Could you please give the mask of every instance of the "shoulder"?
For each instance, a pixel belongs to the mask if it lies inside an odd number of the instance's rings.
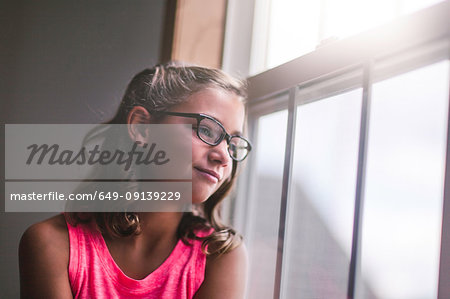
[[[69,253],[69,238],[66,223],[63,215],[61,214],[30,226],[24,233],[20,241],[19,248],[19,260],[21,287],[22,296],[28,296],[31,294],[39,294],[41,290],[42,294],[46,294],[61,287],[67,292]],[[52,286],[47,283],[52,281]],[[61,280],[63,283],[58,284]]]
[[[206,262],[205,279],[195,298],[243,298],[245,293],[245,287],[247,278],[248,258],[247,250],[245,244],[241,243],[240,245],[225,254],[208,256]]]
[[[235,271],[239,271],[246,270],[248,256],[247,249],[244,243],[240,243],[237,247],[226,253],[220,255],[216,254],[207,257],[206,266],[206,271],[211,273],[207,274],[215,274],[216,272],[220,272],[220,274],[231,274]]]
[[[33,224],[26,230],[22,236],[19,247],[19,253],[29,253],[22,250],[50,250],[55,247],[59,249],[58,252],[65,248],[69,249],[69,239],[67,226],[63,214],[58,215],[38,223]]]

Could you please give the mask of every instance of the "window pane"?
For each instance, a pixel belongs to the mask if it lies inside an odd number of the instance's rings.
[[[277,252],[279,219],[283,169],[286,137],[287,115],[287,111],[285,110],[260,117],[258,121],[258,129],[256,149],[255,177],[255,185],[252,189],[251,203],[249,211],[249,232],[246,237],[249,251],[250,263],[250,274],[249,281],[248,298],[272,298],[275,278],[275,272]]]
[[[341,38],[350,36],[366,30],[386,23],[407,13],[415,12],[443,1],[443,0],[354,0],[340,0],[338,1],[326,1],[324,17],[324,33],[323,38],[335,36]]]
[[[361,287],[360,298],[366,298],[365,293],[368,287],[380,298],[412,299],[436,298],[437,294],[444,175],[449,81],[449,62],[444,61],[374,84],[370,119],[362,237],[362,254],[361,258],[362,280],[366,282],[367,288]]]
[[[254,38],[259,42],[253,42],[252,57],[259,57],[252,62],[252,75],[274,67],[315,50],[317,46],[321,46],[334,41],[351,36],[387,23],[407,14],[435,5],[445,0],[316,0],[256,0],[257,3],[270,3],[261,7],[266,7],[257,12],[256,19],[261,20],[255,23]]]
[[[341,38],[350,36],[390,21],[396,17],[396,1],[388,0],[340,0],[338,1],[326,1],[324,19],[324,38],[335,37]]]
[[[362,91],[359,89],[298,107],[296,130],[292,185],[288,209],[288,225],[283,277],[283,298],[346,298],[352,237],[356,175],[358,152],[360,118]]]
[[[270,24],[268,36],[267,68],[271,68],[307,53],[313,51],[318,43],[319,35],[319,25],[320,1],[312,0],[301,1],[283,0],[271,1],[270,18]]]
[[[403,14],[410,13],[420,10],[444,1],[445,0],[399,0],[399,6]]]

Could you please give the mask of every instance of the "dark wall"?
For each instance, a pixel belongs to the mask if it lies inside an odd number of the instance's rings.
[[[11,123],[99,123],[113,116],[127,84],[133,75],[145,67],[157,63],[161,43],[165,1],[161,0],[106,0],[78,1],[72,0],[6,1],[2,0],[0,4],[0,98],[1,102],[0,111],[2,122],[0,155],[4,157],[4,124]],[[29,213],[7,213],[1,212],[0,217],[0,298],[15,298],[19,296],[19,290],[17,249],[21,234],[30,224],[48,217],[53,214]],[[4,162],[1,158],[1,176],[4,180]],[[2,182],[0,192],[4,195],[4,183]],[[4,204],[2,200],[0,210],[4,211]]]

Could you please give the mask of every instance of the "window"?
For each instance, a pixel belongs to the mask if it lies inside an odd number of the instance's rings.
[[[286,298],[295,298],[297,294],[302,294],[307,298],[346,298],[348,279],[348,272],[351,254],[355,185],[362,89],[354,90],[307,104],[298,106],[295,133],[293,168],[288,209],[285,259],[286,263],[284,289]]]
[[[445,265],[449,257],[450,189],[450,161],[447,157],[448,146],[450,70],[449,53],[450,1],[444,1],[383,27],[335,42],[289,62],[250,78],[249,127],[255,147],[239,186],[240,198],[248,198],[235,204],[235,213],[246,237],[250,258],[249,298],[450,298],[450,274]],[[436,2],[397,1],[405,14]]]
[[[256,0],[255,14],[255,33],[253,39],[251,74],[255,74],[274,67],[300,56],[313,51],[317,48],[332,42],[384,24],[401,16],[412,13],[442,1],[441,0],[321,0]]]
[[[250,270],[253,274],[249,281],[249,298],[263,298],[268,294],[272,294],[274,289],[277,254],[280,206],[283,172],[284,151],[286,135],[287,111],[283,110],[259,116],[256,120],[258,129],[256,139],[256,146],[261,149],[256,154],[254,160],[254,168],[251,183],[253,187],[250,193],[249,201],[252,208],[248,210],[247,219],[248,229],[246,235],[249,250],[250,264]]]
[[[373,84],[368,146],[366,180],[362,232],[362,278],[379,298],[436,298],[442,221],[443,191],[448,109],[449,72],[450,64],[446,60]]]

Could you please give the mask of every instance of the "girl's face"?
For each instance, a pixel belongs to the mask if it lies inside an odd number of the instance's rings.
[[[233,161],[228,152],[228,144],[224,138],[218,146],[212,146],[207,144],[198,138],[195,127],[197,123],[195,119],[172,116],[167,116],[167,120],[171,123],[187,123],[193,125],[192,136],[192,201],[194,204],[203,202],[211,196],[230,176],[232,169]],[[186,102],[172,107],[171,112],[196,113],[200,113],[208,115],[219,121],[223,126],[228,134],[233,135],[242,135],[245,115],[244,106],[237,95],[220,89],[208,88],[191,95]]]

